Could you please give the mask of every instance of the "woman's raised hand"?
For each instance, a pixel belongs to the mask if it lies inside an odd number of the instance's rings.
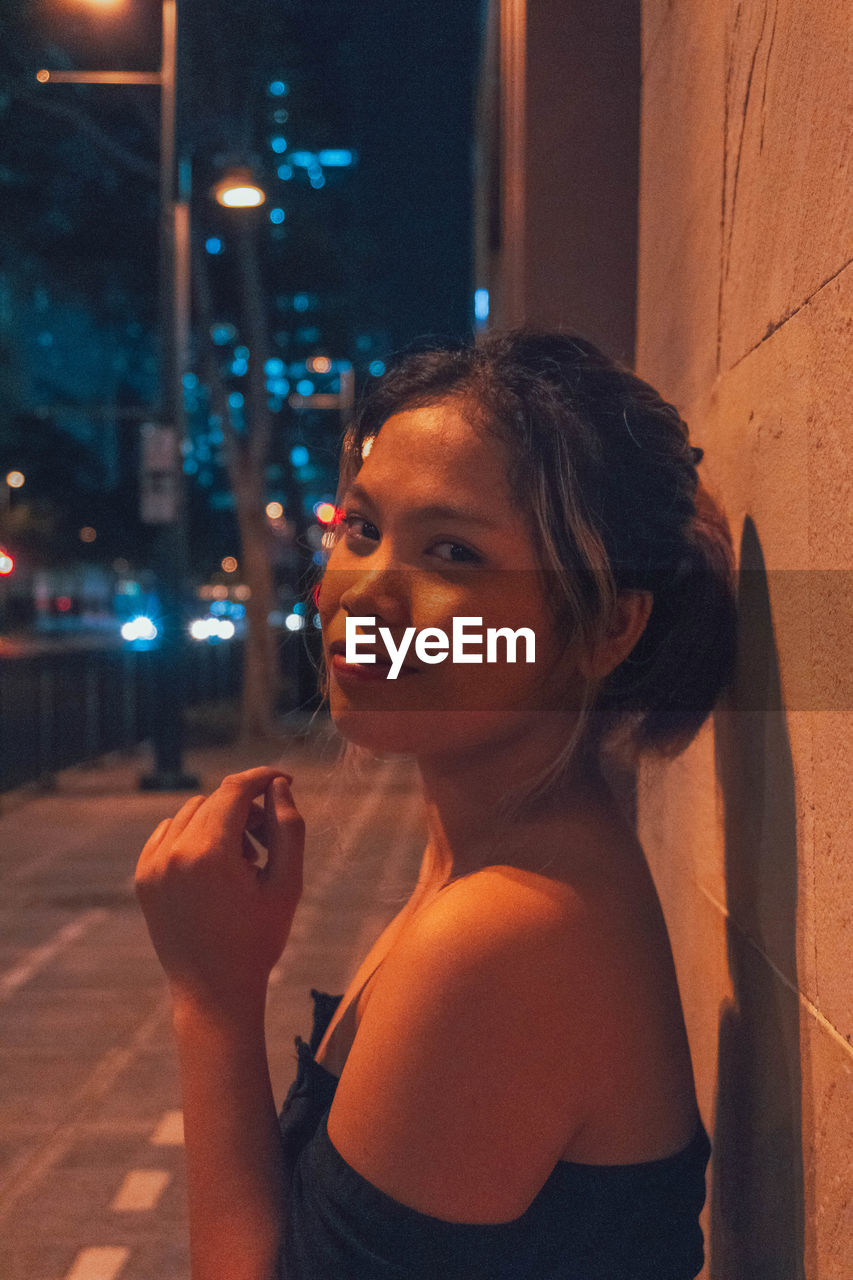
[[[245,1012],[264,1000],[269,974],[285,947],[301,892],[305,825],[292,799],[289,776],[271,765],[228,775],[211,795],[190,798],[173,817],[160,823],[144,845],[136,867],[135,888],[153,943],[176,999],[189,1001],[215,1015]],[[259,865],[247,831],[267,849],[266,865]],[[255,800],[263,796],[263,809]]]

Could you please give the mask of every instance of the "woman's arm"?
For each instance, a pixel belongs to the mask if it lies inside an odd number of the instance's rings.
[[[182,1082],[193,1280],[272,1280],[283,1223],[283,1160],[265,1047],[264,1016],[268,978],[285,945],[301,891],[304,826],[281,770],[262,768],[228,776],[213,795],[193,797],[171,820],[160,824],[142,850],[136,873],[136,889],[152,939],[170,984]],[[247,827],[268,848],[266,865],[256,865]],[[253,804],[255,796],[266,795],[263,815]]]
[[[263,1008],[248,1010],[243,1016],[217,1017],[190,1001],[175,1001],[173,1022],[178,1045],[183,1102],[192,1268],[193,1280],[272,1280],[282,1228],[284,1178],[277,1114],[270,1081],[265,1044]]]

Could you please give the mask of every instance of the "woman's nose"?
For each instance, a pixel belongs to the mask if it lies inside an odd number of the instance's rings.
[[[377,618],[377,625],[396,626],[405,626],[410,613],[410,587],[406,570],[386,569],[367,570],[357,576],[340,596],[340,605],[350,616],[369,616]]]

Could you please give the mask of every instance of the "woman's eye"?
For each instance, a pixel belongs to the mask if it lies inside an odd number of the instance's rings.
[[[341,517],[341,522],[345,527],[348,535],[351,535],[356,538],[361,538],[366,536],[363,531],[365,529],[373,530],[377,533],[376,527],[357,515],[351,515],[347,514]],[[373,541],[378,539],[369,536],[367,540]],[[362,530],[357,527],[362,525]]]
[[[448,559],[453,563],[472,563],[479,562],[480,556],[463,545],[447,540],[435,544],[436,547],[449,547],[453,551],[461,553],[460,557],[448,556],[450,557],[439,556],[440,559]]]
[[[353,542],[366,541],[375,542],[379,540],[379,532],[378,527],[356,514],[346,514],[341,517],[340,524],[344,527],[348,541]],[[433,544],[433,548],[450,548],[449,554],[439,554],[438,558],[449,563],[479,563],[481,559],[479,555],[463,545],[450,540],[442,540]]]

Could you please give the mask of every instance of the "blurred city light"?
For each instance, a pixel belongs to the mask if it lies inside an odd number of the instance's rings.
[[[13,572],[14,566],[14,559],[4,549],[0,549],[0,576],[6,576]]]
[[[231,392],[228,397],[228,403],[231,408],[236,409],[242,408],[244,404],[244,398],[242,394],[238,392]]]
[[[313,371],[319,373],[326,373],[332,370],[332,362],[330,358],[326,356],[316,356],[309,362],[310,366]]]
[[[296,385],[297,394],[304,396],[308,396],[312,395],[315,389],[314,384],[310,379],[300,379]]]
[[[292,465],[296,467],[301,467],[306,465],[309,460],[309,452],[306,446],[302,445],[295,445],[290,452],[290,460]]]
[[[323,524],[330,524],[335,520],[337,509],[334,503],[329,501],[324,500],[317,503],[313,509],[316,519]]]
[[[271,209],[269,216],[271,222],[276,225],[282,224],[285,220],[285,211],[279,207]]]
[[[480,322],[485,322],[489,316],[489,291],[484,288],[477,288],[474,294],[474,315],[476,320]]]
[[[25,476],[19,470],[13,470],[8,473],[6,477],[6,482],[9,487],[17,489],[23,486],[25,482]]]
[[[385,364],[380,360],[374,360],[369,365],[369,373],[373,376],[378,377],[385,373]]]
[[[281,503],[273,500],[272,502],[268,503],[265,509],[267,517],[272,520],[280,519],[283,514],[283,507]]]
[[[279,97],[288,95],[289,89],[287,83],[281,80],[275,80],[269,84],[268,90],[271,96]]]
[[[217,255],[221,253],[223,249],[223,243],[221,239],[217,237],[209,237],[205,242],[205,248],[207,253],[211,255]]]
[[[264,366],[264,371],[268,378],[277,378],[282,376],[285,372],[285,365],[283,360],[277,357],[273,357],[266,360]]]
[[[287,149],[287,143],[285,138],[279,134],[270,139],[270,146],[273,152],[277,154],[283,154]]]
[[[289,160],[291,165],[304,168],[311,168],[315,166],[317,162],[314,153],[306,151],[296,151],[291,153]]]
[[[325,167],[346,167],[353,164],[353,153],[347,149],[328,149],[320,151],[317,158],[320,164]]]
[[[256,184],[249,170],[244,168],[233,170],[216,184],[213,190],[214,196],[218,203],[229,208],[251,208],[264,203],[266,196],[262,188]]]
[[[190,623],[189,633],[193,639],[200,641],[216,639],[231,639],[235,633],[234,623],[229,620],[213,617],[201,618]]]
[[[288,180],[292,178],[293,172],[292,166],[289,164],[281,164],[277,170],[277,176],[282,180]]]
[[[158,629],[150,618],[140,615],[123,624],[121,628],[121,635],[127,641],[153,641],[158,636]]]
[[[86,543],[91,543],[95,541],[97,536],[96,530],[90,526],[85,526],[79,530],[79,534],[80,540]]]
[[[226,556],[221,562],[221,567],[224,572],[229,573],[237,572],[238,562],[234,556]]]
[[[288,630],[293,631],[297,631],[302,629],[304,625],[304,619],[299,614],[291,613],[285,617],[285,625]]]

